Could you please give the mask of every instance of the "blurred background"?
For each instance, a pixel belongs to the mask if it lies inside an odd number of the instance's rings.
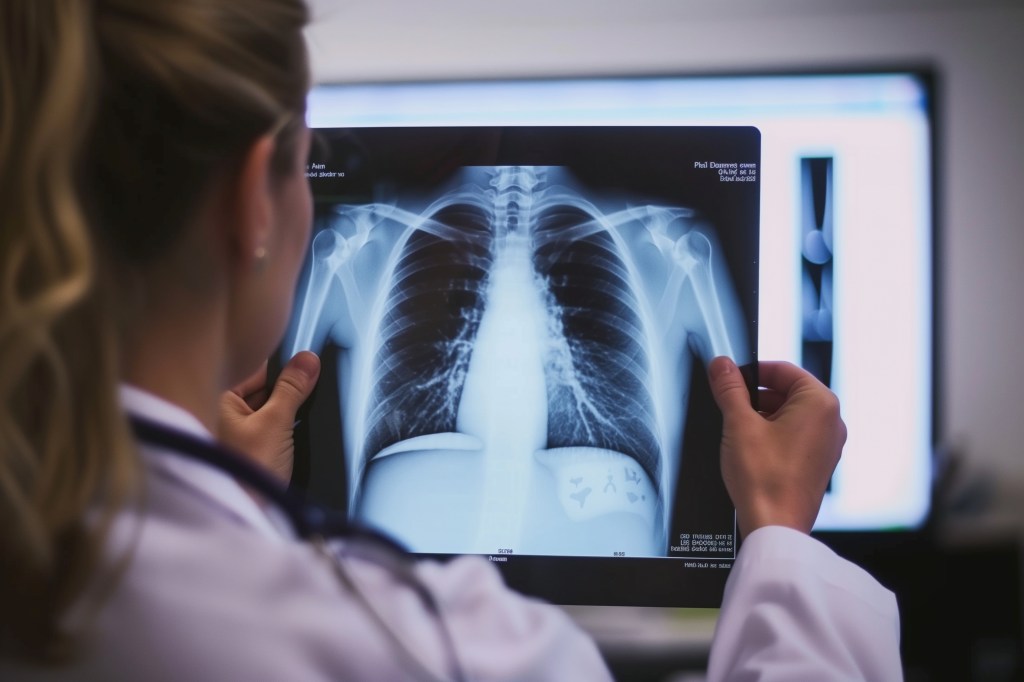
[[[910,527],[820,532],[822,539],[869,568],[898,595],[902,611],[904,656],[907,680],[1023,680],[1020,543],[1024,535],[1024,413],[1021,404],[1024,364],[1018,357],[1024,326],[1019,298],[1024,289],[1024,8],[1018,0],[636,0],[628,3],[603,0],[520,0],[512,4],[445,0],[415,3],[404,0],[312,0],[315,20],[308,33],[316,84],[337,86],[442,81],[574,77],[634,77],[914,69],[931,74],[928,110],[934,195],[929,225],[935,254],[931,386],[935,395],[928,514]],[[642,609],[569,606],[567,610],[595,635],[620,679],[700,681],[716,614],[714,610]],[[904,381],[903,359],[882,353],[874,358],[877,386],[858,386],[857,395],[894,390],[886,381]],[[762,185],[762,206],[770,205]]]

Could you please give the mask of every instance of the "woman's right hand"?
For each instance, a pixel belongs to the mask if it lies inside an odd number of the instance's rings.
[[[318,379],[321,365],[318,357],[310,351],[300,351],[283,367],[271,391],[267,385],[267,362],[244,382],[221,395],[220,404],[220,438],[222,442],[261,465],[285,484],[290,481],[294,462],[294,428],[297,410],[312,392]]]
[[[757,411],[751,405],[749,393],[743,377],[733,361],[725,357],[717,357],[708,365],[711,389],[724,417],[721,450],[721,466],[724,483],[736,509],[740,535],[745,536],[764,525],[781,525],[809,533],[817,516],[831,476],[840,458],[847,432],[835,394],[805,370],[786,362],[760,362],[759,367],[759,403]]]

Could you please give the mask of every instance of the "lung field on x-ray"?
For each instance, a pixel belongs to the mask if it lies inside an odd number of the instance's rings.
[[[426,434],[454,432],[464,382],[485,303],[485,291],[494,257],[493,236],[489,230],[489,213],[484,206],[462,203],[447,204],[430,218],[451,231],[441,236],[434,231],[418,230],[409,235],[394,269],[379,326],[379,335],[369,387],[369,403],[366,419],[366,441],[361,454],[367,461],[392,444]]]
[[[660,445],[652,398],[651,369],[643,311],[635,293],[631,275],[609,231],[598,231],[576,239],[565,239],[564,235],[593,221],[593,216],[571,203],[559,203],[536,216],[534,266],[546,286],[549,354],[546,365],[549,410],[548,421],[548,448],[589,445],[627,454],[635,459],[653,481],[660,476]]]
[[[681,442],[691,350],[748,360],[749,350],[740,311],[712,229],[689,208],[646,203],[639,198],[596,196],[577,185],[566,168],[541,166],[462,167],[443,190],[429,196],[397,196],[392,201],[337,205],[319,219],[291,351],[333,342],[346,349],[342,397],[353,506],[413,546],[427,531],[390,526],[395,518],[415,516],[418,486],[394,486],[394,493],[382,493],[364,479],[378,463],[394,473],[405,454],[411,467],[432,451],[452,488],[466,492],[463,512],[477,517],[477,526],[454,551],[492,551],[490,541],[523,547],[555,547],[563,538],[542,539],[546,524],[528,522],[542,509],[552,509],[576,524],[613,514],[633,515],[647,529],[636,545],[638,553],[664,553],[666,496],[671,495]],[[595,531],[574,544],[577,553],[605,553]]]

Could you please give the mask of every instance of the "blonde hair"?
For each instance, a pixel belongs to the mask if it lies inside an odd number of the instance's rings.
[[[302,0],[4,0],[0,8],[0,416],[0,653],[50,662],[69,655],[73,636],[61,628],[61,618],[96,576],[107,531],[116,513],[138,495],[140,484],[138,456],[118,400],[121,278],[155,260],[180,237],[205,188],[260,136],[278,129],[276,161],[282,170],[295,153],[309,79],[302,31],[308,16]]]

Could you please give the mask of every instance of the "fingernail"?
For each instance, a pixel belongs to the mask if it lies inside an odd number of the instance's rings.
[[[297,368],[310,379],[317,377],[319,370],[319,361],[318,357],[310,352],[311,353],[303,353],[298,359]]]
[[[735,365],[731,359],[725,356],[721,356],[714,358],[710,364],[709,373],[712,379],[716,380],[729,374],[735,369]]]

